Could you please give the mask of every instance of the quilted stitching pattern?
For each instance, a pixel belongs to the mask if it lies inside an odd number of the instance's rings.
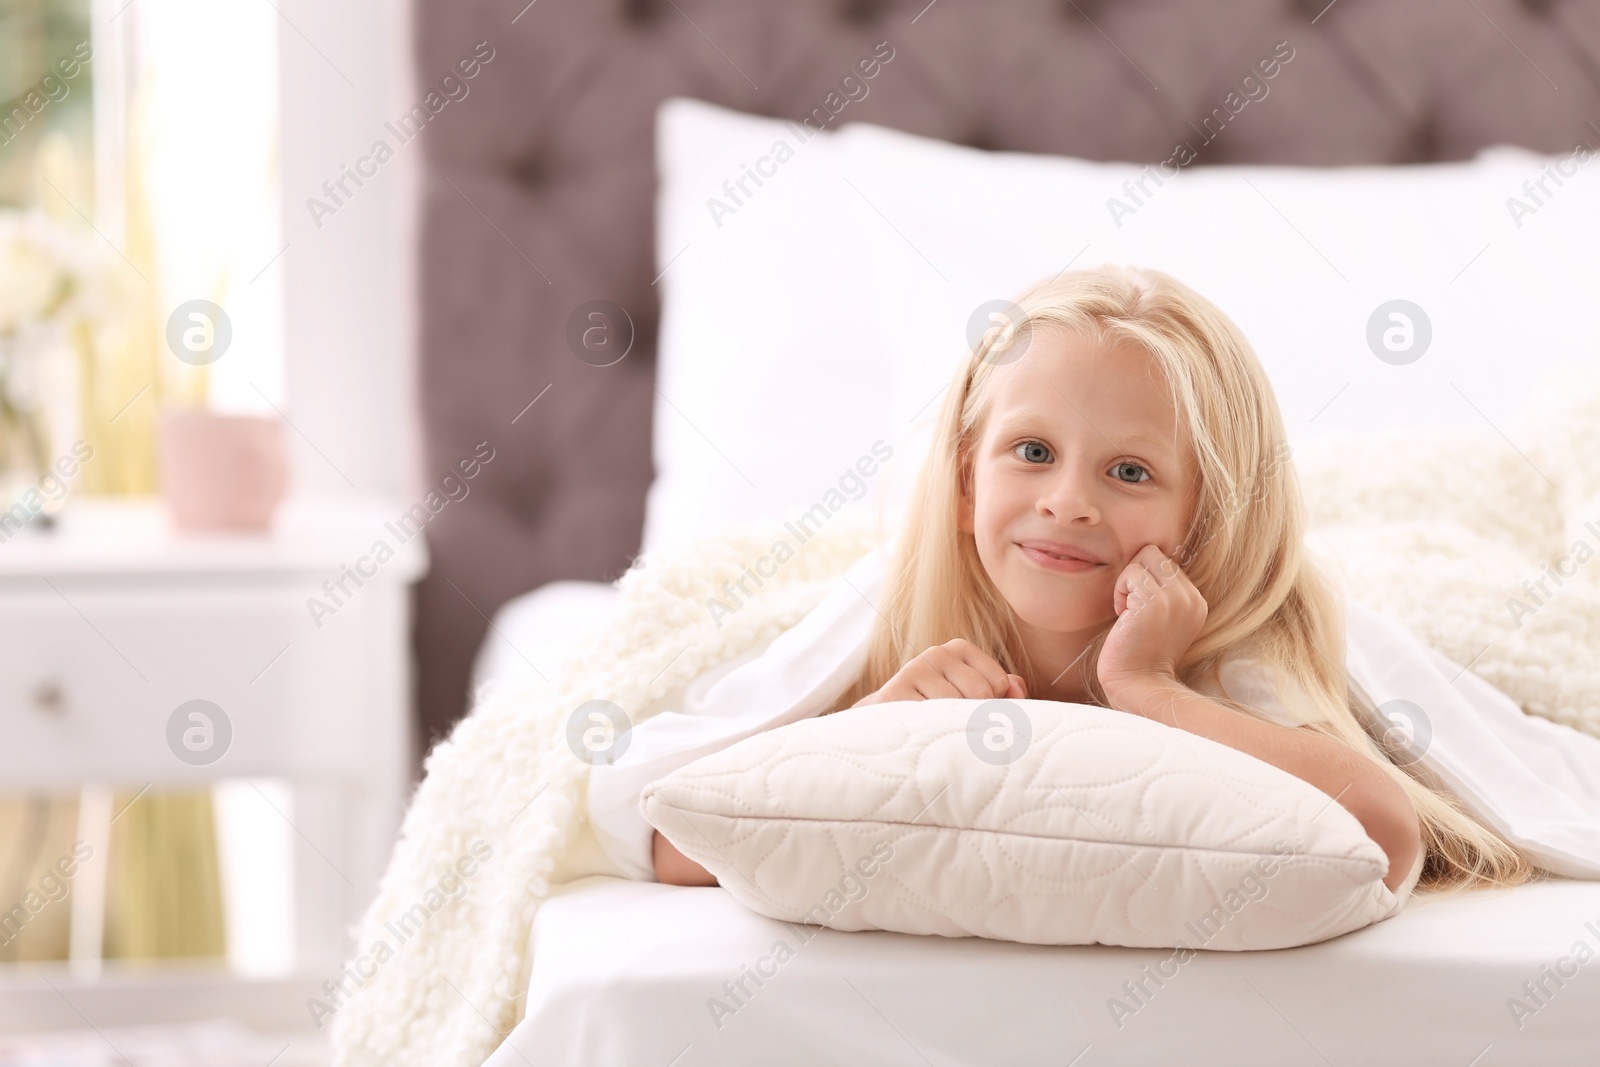
[[[1240,950],[1285,947],[1323,940],[1387,917],[1400,905],[1383,883],[1387,858],[1349,813],[1318,789],[1252,756],[1171,727],[1110,709],[1038,700],[1009,701],[1032,725],[1031,743],[1016,761],[998,766],[978,758],[968,742],[968,721],[981,700],[944,699],[871,705],[770,730],[690,764],[646,788],[640,802],[646,816],[678,849],[710,870],[736,899],[764,916],[840,929],[983,937],[1039,944],[1088,944]]]

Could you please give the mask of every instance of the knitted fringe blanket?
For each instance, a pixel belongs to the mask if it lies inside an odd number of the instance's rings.
[[[662,700],[702,673],[797,624],[851,565],[885,537],[881,529],[840,516],[798,545],[788,531],[729,533],[672,554],[642,556],[620,580],[617,605],[604,628],[584,641],[550,681],[481,693],[475,707],[430,754],[382,884],[356,935],[356,953],[337,991],[311,1008],[331,1026],[336,1067],[479,1067],[519,1020],[531,962],[526,958],[533,917],[552,886],[565,880],[589,767],[568,744],[568,720],[579,706],[597,698],[612,701],[636,724],[662,708]],[[754,592],[731,603],[723,583],[738,583],[782,539],[793,553]],[[707,605],[714,597],[723,606],[713,615]]]
[[[1545,376],[1517,417],[1495,426],[1484,417],[1481,435],[1418,433],[1318,440],[1295,455],[1311,519],[1307,543],[1342,582],[1346,595],[1393,617],[1434,648],[1515,699],[1525,710],[1600,737],[1600,370]],[[1466,408],[1472,401],[1449,392],[1445,398]]]
[[[588,768],[568,747],[568,719],[578,706],[593,699],[613,700],[636,723],[661,709],[663,700],[703,672],[796,624],[847,567],[884,538],[883,530],[839,518],[820,531],[730,615],[707,608],[783,535],[746,532],[713,538],[673,555],[642,557],[621,580],[616,613],[561,668],[551,683],[480,694],[477,706],[431,754],[382,885],[357,934],[357,956],[329,1002],[336,1067],[479,1067],[518,1021],[532,962],[526,955],[533,917],[552,886],[570,878]],[[1600,380],[1567,377],[1548,390],[1518,422],[1475,436],[1414,435],[1318,442],[1295,456],[1312,521],[1310,544],[1338,575],[1346,594],[1393,616],[1451,659],[1472,669],[1532,712],[1600,736]]]

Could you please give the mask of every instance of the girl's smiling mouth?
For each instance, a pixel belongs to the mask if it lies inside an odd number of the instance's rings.
[[[1029,560],[1044,569],[1060,572],[1073,573],[1087,571],[1105,565],[1085,550],[1064,543],[1041,540],[1027,540],[1016,544]]]

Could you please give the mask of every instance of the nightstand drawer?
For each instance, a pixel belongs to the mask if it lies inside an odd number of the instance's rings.
[[[363,687],[369,627],[359,614],[377,609],[384,593],[375,589],[371,604],[352,603],[319,630],[305,609],[306,590],[295,584],[206,585],[166,582],[159,586],[59,580],[0,584],[0,643],[6,665],[0,672],[0,780],[11,786],[42,787],[96,780],[128,785],[283,772],[335,776],[359,770],[371,757],[373,735],[405,737],[405,723],[373,724],[365,720],[372,703]]]
[[[64,601],[24,603],[10,597],[3,599],[4,617],[0,621],[0,646],[5,649],[6,666],[0,674],[0,727],[11,742],[0,747],[0,776],[9,784],[51,782],[57,773],[80,769],[103,773],[110,769],[109,754],[137,755],[141,763],[148,758],[139,745],[140,723],[149,716],[153,695],[144,681]]]

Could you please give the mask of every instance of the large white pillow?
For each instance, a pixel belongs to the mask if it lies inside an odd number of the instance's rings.
[[[647,505],[645,549],[686,542],[734,524],[796,519],[806,512],[819,524],[846,509],[898,514],[926,445],[921,431],[965,346],[968,319],[979,305],[1067,267],[1122,261],[1166,270],[1205,294],[1239,323],[1262,356],[1284,409],[1292,441],[1332,431],[1449,426],[1487,434],[1521,401],[1535,370],[1587,350],[1591,278],[1586,235],[1600,230],[1600,164],[1567,162],[1561,187],[1546,176],[1555,159],[1501,146],[1471,162],[1414,166],[1323,168],[1187,166],[1158,187],[1148,176],[1134,213],[1113,215],[1107,201],[1133,202],[1123,185],[1139,182],[1147,165],[980,151],[856,122],[803,140],[798,126],[674,97],[658,110],[658,262],[663,308],[654,427],[657,474]],[[1367,345],[1372,315],[1393,299],[1419,304],[1431,325],[1429,348],[1412,364],[1385,363]],[[735,206],[723,187],[756,167],[771,173]],[[848,473],[881,439],[892,460],[868,459],[869,476]],[[774,163],[779,140],[791,145],[793,158]],[[1529,196],[1522,183],[1543,179],[1545,193]]]
[[[644,550],[684,544],[734,525],[814,516],[794,538],[798,543],[845,508],[858,509],[893,457],[894,423],[886,398],[895,392],[889,344],[872,290],[877,267],[871,244],[876,235],[871,210],[842,177],[832,154],[833,134],[684,99],[668,99],[658,110],[657,286],[662,302],[652,443],[657,474],[647,498]]]
[[[1117,262],[1161,269],[1200,291],[1240,325],[1271,379],[1293,444],[1335,433],[1448,428],[1496,441],[1542,371],[1592,359],[1592,249],[1584,235],[1600,231],[1600,162],[1566,163],[1571,176],[1531,214],[1507,202],[1531,203],[1521,185],[1544,176],[1550,158],[1501,145],[1470,162],[1388,167],[1190,166],[1158,185],[1149,177],[1133,215],[1107,206],[1133,203],[1123,184],[1140,181],[1140,166],[977,150],[859,123],[840,131],[835,149],[855,188],[890,220],[897,231],[877,243],[877,294],[895,340],[888,357],[900,363],[901,408],[913,409],[944,388],[967,345],[968,320],[976,308],[1067,268]],[[907,441],[899,460],[910,469],[926,450],[919,437]],[[1411,351],[1389,351],[1383,335],[1398,326],[1391,340],[1412,343]]]
[[[775,728],[696,761],[646,787],[639,803],[649,822],[746,906],[769,917],[841,929],[983,937],[1037,944],[1086,944],[1236,950],[1278,948],[1323,941],[1397,912],[1421,868],[1418,862],[1399,896],[1384,885],[1387,857],[1343,807],[1301,779],[1237,750],[1147,719],[1106,708],[1038,700],[937,699],[871,705]]]

